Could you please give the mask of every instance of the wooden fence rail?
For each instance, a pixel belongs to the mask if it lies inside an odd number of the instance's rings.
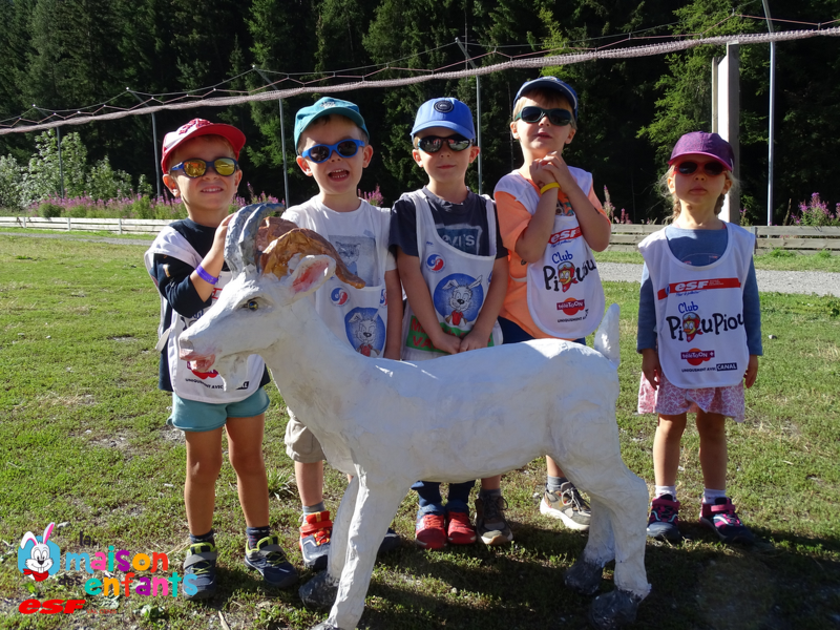
[[[757,238],[757,253],[766,253],[774,249],[783,249],[805,254],[812,254],[818,251],[826,250],[835,255],[840,255],[840,227],[760,226],[752,226],[747,228],[755,233]],[[0,228],[9,227],[70,231],[104,231],[122,234],[154,234],[171,222],[165,220],[109,219],[59,217],[51,218],[14,216],[16,217],[0,217]],[[638,251],[636,245],[649,234],[661,229],[662,225],[614,224],[608,251]]]

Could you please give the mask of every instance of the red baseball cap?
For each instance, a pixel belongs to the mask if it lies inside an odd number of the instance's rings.
[[[246,141],[245,135],[237,128],[228,124],[212,123],[208,120],[196,118],[175,130],[166,134],[163,141],[163,149],[161,161],[162,172],[167,173],[166,162],[172,151],[186,140],[205,135],[217,135],[226,139],[231,143],[234,153],[234,157],[238,160],[240,152]]]

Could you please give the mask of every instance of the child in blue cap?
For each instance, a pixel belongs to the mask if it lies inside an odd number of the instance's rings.
[[[392,210],[390,245],[396,252],[398,266],[407,301],[403,324],[402,360],[419,361],[501,344],[501,332],[497,319],[506,290],[508,273],[507,252],[501,243],[494,204],[490,198],[474,194],[465,184],[466,170],[479,154],[472,116],[468,106],[454,98],[437,98],[426,102],[419,108],[412,132],[414,161],[428,174],[428,184],[419,190],[403,194]],[[476,532],[470,524],[468,501],[474,481],[449,484],[448,501],[444,509],[439,482],[418,481],[412,488],[420,495],[416,527],[416,545],[429,549],[440,549],[446,544],[470,544],[476,541]],[[506,504],[500,491],[501,475],[482,480],[482,489],[476,502],[476,522],[478,534],[486,545],[510,544],[512,535],[504,515]]]

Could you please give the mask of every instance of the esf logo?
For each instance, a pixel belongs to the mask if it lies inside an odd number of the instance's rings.
[[[441,272],[445,266],[445,262],[443,258],[438,254],[432,254],[426,258],[426,265],[429,270],[433,272]]]
[[[387,294],[385,289],[383,288],[380,295],[379,305],[382,307],[387,305]]]
[[[60,613],[69,614],[79,610],[84,610],[85,599],[73,599],[65,600],[57,599],[45,600],[43,603],[36,599],[26,599],[19,606],[19,611],[23,614],[32,614],[36,613],[47,614],[53,614]]]
[[[337,287],[331,292],[330,297],[331,301],[334,305],[339,306],[343,305],[348,301],[349,295],[346,290],[340,287]]]
[[[582,230],[579,227],[575,228],[562,230],[559,232],[552,234],[549,239],[549,244],[553,245],[579,237],[582,235]]]

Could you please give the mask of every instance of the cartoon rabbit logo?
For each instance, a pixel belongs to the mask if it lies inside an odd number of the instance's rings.
[[[48,540],[56,524],[50,523],[44,531],[43,537],[37,537],[31,532],[26,532],[21,540],[18,552],[18,568],[25,575],[30,575],[37,582],[43,581],[59,570],[60,550],[55,543]]]

